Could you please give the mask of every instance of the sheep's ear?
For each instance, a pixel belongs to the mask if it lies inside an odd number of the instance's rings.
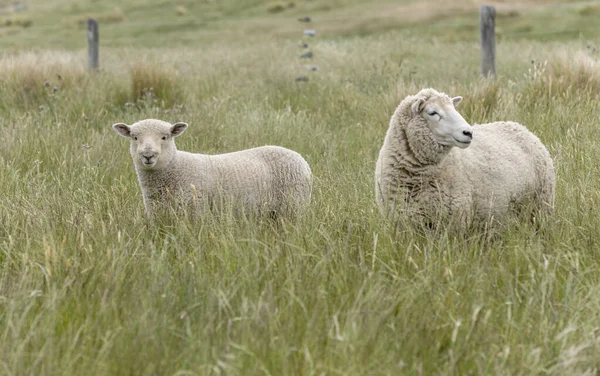
[[[131,130],[129,126],[123,123],[114,123],[112,127],[115,132],[124,137],[130,137],[131,135]]]
[[[458,105],[462,102],[463,98],[464,97],[458,96],[453,98],[452,99],[452,100],[454,107],[458,107]]]
[[[185,131],[188,126],[188,124],[187,123],[179,122],[174,124],[173,123],[171,130],[171,134],[173,137],[177,136],[181,134]]]
[[[415,100],[411,107],[412,109],[413,115],[416,115],[420,113],[423,109],[425,104],[425,100],[421,98],[419,98]]]

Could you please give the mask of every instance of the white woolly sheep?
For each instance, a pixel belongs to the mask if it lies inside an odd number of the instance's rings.
[[[547,150],[540,140],[523,126],[514,122],[499,122],[470,126],[455,109],[463,97],[451,97],[431,89],[423,89],[417,95],[406,97],[398,106],[393,116],[377,161],[375,179],[377,201],[382,214],[389,218],[397,218],[400,213],[421,224],[433,224],[445,218],[462,226],[484,221],[501,221],[511,214],[522,210],[531,203],[532,215],[549,214],[553,212],[555,189],[555,172],[552,160]]]
[[[112,128],[119,134],[130,139],[130,151],[137,174],[147,215],[152,216],[158,210],[174,203],[194,208],[195,213],[202,209],[223,209],[223,204],[231,204],[235,212],[266,214],[279,217],[288,217],[298,214],[309,205],[311,194],[311,171],[307,162],[296,152],[282,147],[274,146],[265,146],[231,153],[215,155],[196,154],[177,150],[173,139],[184,132],[188,125],[180,122],[172,125],[164,121],[153,119],[146,119],[129,126],[123,123],[115,123]]]

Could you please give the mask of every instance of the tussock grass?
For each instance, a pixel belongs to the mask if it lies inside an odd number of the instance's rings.
[[[529,79],[529,90],[533,91],[531,98],[542,98],[555,99],[567,96],[588,93],[593,96],[597,94],[600,90],[600,67],[597,60],[584,52],[580,51],[574,54],[560,53],[554,56],[549,60],[541,62],[532,61],[532,65],[526,77]]]
[[[597,101],[600,87],[600,72],[597,60],[583,51],[567,52],[559,52],[547,59],[532,62],[531,66],[521,82],[520,88],[514,97],[522,114],[528,123],[537,123],[539,117],[547,118],[556,116],[559,112],[563,114],[552,127],[566,132],[581,122],[585,124],[593,124],[597,121],[595,116],[582,109],[589,108],[589,103]]]
[[[147,64],[140,61],[132,65],[130,69],[131,83],[131,97],[134,102],[154,102],[158,103],[163,107],[171,107],[176,104],[181,104],[183,91],[182,86],[183,84],[177,80],[175,71],[171,70],[166,70],[155,65]]]
[[[0,27],[18,27],[27,28],[31,26],[32,26],[33,22],[31,19],[25,16],[14,16],[6,17],[7,16],[0,18]]]
[[[596,94],[600,92],[600,65],[597,59],[593,58],[586,53],[581,51],[573,55],[569,55],[565,53],[559,55],[548,62],[547,73],[549,90],[551,90],[550,85],[555,86],[556,93],[565,95],[569,93],[582,92],[589,92],[592,94]]]
[[[313,374],[587,374],[597,372],[600,347],[597,334],[600,232],[598,145],[596,138],[600,106],[595,89],[595,59],[586,57],[566,62],[561,55],[575,56],[584,45],[504,42],[511,55],[499,54],[499,79],[479,80],[478,50],[470,43],[445,44],[410,36],[399,44],[403,32],[361,38],[314,41],[321,69],[306,83],[295,83],[297,40],[240,47],[129,49],[107,51],[101,73],[89,76],[79,53],[26,53],[1,57],[0,130],[0,365],[6,374],[142,374],[308,375]],[[375,161],[394,109],[401,99],[427,86],[465,98],[461,106],[471,123],[509,119],[527,124],[548,147],[556,163],[558,177],[556,214],[538,224],[516,218],[499,231],[456,233],[444,228],[429,233],[384,222],[378,212],[374,192]],[[147,221],[126,141],[109,129],[116,120],[128,123],[149,117],[188,122],[191,127],[177,140],[179,149],[196,152],[219,153],[268,144],[283,145],[303,154],[315,175],[313,205],[301,221],[276,226],[267,221],[247,221],[228,216],[191,221],[179,215]],[[61,72],[61,88],[44,107],[44,80],[52,80]],[[18,90],[30,79],[36,84],[37,96],[26,97]],[[548,62],[544,69],[530,71],[531,60]],[[153,87],[156,101],[139,96]]]
[[[493,121],[494,112],[500,104],[502,89],[506,87],[506,81],[501,78],[497,79],[487,79],[481,78],[471,83],[469,86],[462,89],[457,88],[456,90],[461,92],[461,96],[468,99],[465,103],[459,107],[459,111],[468,122],[471,119],[477,119],[475,122],[483,123]]]
[[[125,21],[125,15],[122,9],[118,7],[116,7],[111,11],[100,13],[88,13],[70,18],[65,19],[64,23],[67,25],[74,24],[80,27],[86,27],[88,19],[92,18],[96,20],[101,24],[110,24],[121,23]]]
[[[175,14],[178,16],[184,16],[188,14],[188,11],[186,7],[182,5],[179,5],[175,7]]]
[[[25,52],[12,55],[6,55],[0,61],[0,88],[8,94],[1,105],[10,108],[16,107],[23,108],[33,108],[47,103],[54,96],[59,95],[61,90],[74,88],[83,85],[87,80],[82,59],[77,58],[72,54],[52,52],[38,53]]]
[[[596,3],[587,3],[589,4],[584,4],[578,7],[577,9],[577,13],[582,16],[591,16],[600,14],[600,6]]]

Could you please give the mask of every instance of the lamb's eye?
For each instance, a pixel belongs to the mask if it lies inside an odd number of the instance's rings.
[[[138,140],[137,136],[134,136],[133,138],[134,140]]]
[[[167,138],[168,137],[164,136],[163,135],[162,140],[166,140]]]

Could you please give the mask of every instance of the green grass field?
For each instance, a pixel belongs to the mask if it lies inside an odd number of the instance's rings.
[[[0,16],[0,213],[0,375],[413,375],[515,374],[592,375],[600,372],[600,153],[599,135],[600,93],[600,6],[597,2],[547,1],[498,2],[497,79],[484,81],[479,74],[478,11],[473,1],[329,1],[133,1],[121,6],[116,0],[90,1],[35,0],[26,11]],[[518,219],[490,232],[458,234],[442,228],[428,235],[409,227],[395,228],[381,219],[374,197],[374,166],[393,110],[402,98],[428,86],[465,99],[458,109],[471,124],[510,119],[525,124],[547,145],[557,168],[556,214],[538,228]],[[181,217],[147,221],[127,142],[112,131],[111,124],[150,118],[189,122],[190,128],[177,140],[179,149],[205,153],[222,153],[271,143],[299,151],[310,164],[315,178],[312,208],[301,221],[283,226],[228,217],[191,222]],[[100,19],[100,73],[88,74],[84,22],[89,15]],[[313,60],[300,59],[303,28],[316,28],[317,38],[305,38],[314,54]],[[296,21],[307,14],[315,19],[311,26]],[[295,82],[297,76],[309,76],[309,82]],[[318,64],[316,73],[304,66]]]

